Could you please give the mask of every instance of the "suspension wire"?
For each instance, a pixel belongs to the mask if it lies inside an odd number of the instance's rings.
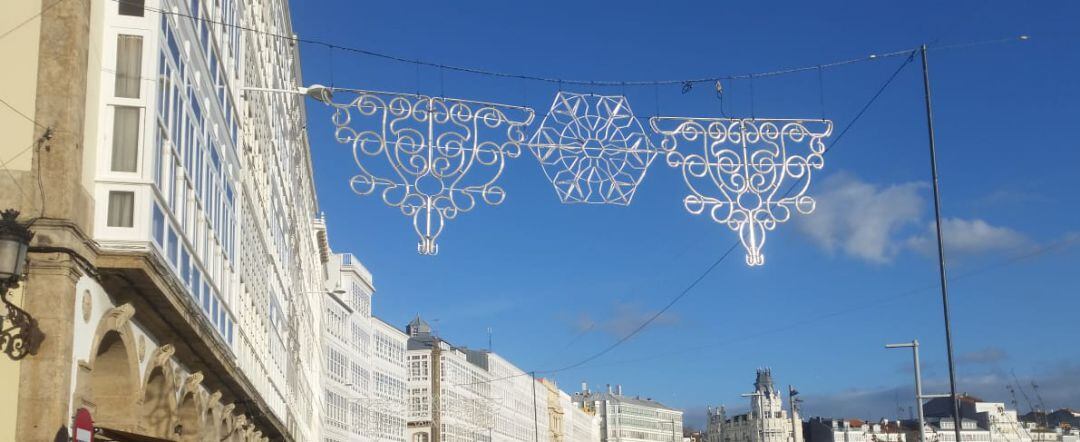
[[[329,75],[330,81],[329,81],[331,89],[334,88],[335,84],[334,77],[335,79],[334,48],[332,47],[328,47],[329,69],[330,70]]]
[[[0,34],[0,39],[3,39],[35,19],[41,16],[56,6],[68,0],[58,0],[47,6],[42,8],[36,13],[27,18],[6,31]]]
[[[497,71],[425,61],[418,58],[412,59],[362,48],[345,46],[320,40],[301,38],[294,35],[284,35],[260,30],[249,27],[147,6],[143,6],[143,10],[196,20],[299,43],[330,47],[344,52],[420,66],[435,68],[478,75],[553,83],[559,83],[561,92],[563,84],[594,87],[603,86],[645,86],[676,85],[690,83],[710,83],[720,80],[743,80],[752,78],[771,77],[810,71],[822,68],[832,68],[857,63],[907,55],[912,50],[918,47],[878,53],[821,64],[777,69],[770,71],[748,73],[719,75],[686,79],[642,80],[635,81],[617,80],[581,80]],[[1015,37],[1010,37],[949,45],[935,46],[932,50],[966,48],[1029,39],[1026,34]],[[122,2],[126,0],[111,0],[115,2]]]
[[[644,329],[672,307],[695,287],[735,250],[741,242],[737,240],[696,279],[666,305],[628,334],[602,350],[577,362],[549,372],[557,372],[579,367],[608,353],[624,343]],[[902,70],[914,60],[916,50],[911,50],[907,58],[889,77],[845,127],[827,148],[823,151],[822,156],[835,146],[851,128],[867,112],[883,93],[894,81]],[[789,188],[785,196],[788,196],[802,178],[794,183]]]
[[[660,100],[659,85],[654,83],[653,88],[654,86],[655,112],[654,116],[660,117]]]
[[[43,129],[49,129],[48,126],[39,122],[25,113],[16,108],[4,99],[0,98],[0,104],[2,104],[13,112],[29,122]]]
[[[751,119],[752,120],[756,119],[755,107],[756,103],[755,98],[756,100],[754,77],[752,73],[749,78],[750,91]]]
[[[609,353],[634,337],[654,322],[688,294],[702,281],[718,267],[740,245],[740,241],[736,240],[701,274],[662,308],[629,333],[615,342],[595,353],[576,362],[559,368],[548,370],[536,370],[532,372],[525,372],[494,379],[453,385],[460,386],[475,385],[502,381],[519,377],[528,376],[532,373],[552,374],[579,368]],[[908,57],[891,74],[845,126],[836,137],[822,153],[824,155],[837,146],[849,131],[869,110],[905,68],[913,62],[918,49],[914,49],[908,52]],[[788,189],[784,196],[789,196],[793,189],[798,185],[799,181],[795,181]],[[1079,236],[1072,240],[1080,240]]]
[[[819,64],[817,72],[819,91],[819,101],[821,114],[821,118],[824,119],[826,118],[825,100],[824,85],[824,81],[823,77],[824,75],[822,67]]]
[[[755,77],[772,77],[814,70],[821,70],[867,61],[903,56],[907,58],[823,152],[827,152],[835,146],[851,128],[870,108],[904,68],[911,63],[918,48],[893,51],[809,66],[785,68],[771,71],[737,74],[732,74],[677,80],[620,81],[600,80],[575,80],[495,71],[423,61],[418,58],[414,60],[361,48],[343,46],[323,41],[276,34],[247,27],[145,6],[145,10],[197,20],[300,43],[318,45],[351,53],[416,65],[419,90],[419,67],[424,66],[479,75],[556,83],[561,92],[563,84],[590,86],[653,86],[656,94],[657,114],[659,114],[659,86],[664,85],[701,83],[728,80],[750,79],[751,85],[751,103],[753,116],[753,81]],[[727,258],[740,244],[736,241],[696,279],[666,305],[630,333],[600,351],[573,364],[557,369],[522,373],[495,379],[456,385],[469,385],[487,383],[540,373],[555,373],[580,367],[610,352],[638,334],[684,297]],[[956,49],[1003,43],[1018,40],[1029,40],[1027,35],[1012,37],[958,44],[937,46],[933,49]]]
[[[799,328],[815,322],[872,308],[877,308],[883,303],[897,301],[930,290],[938,288],[938,283],[934,282],[900,291],[873,299],[869,302],[807,318],[790,324],[727,340],[709,343],[658,353],[643,357],[590,365],[587,367],[596,367],[628,364],[669,357],[676,355],[700,351],[707,348],[715,348],[753,339],[772,334]],[[1080,240],[1080,235],[1072,235],[1023,253],[1004,258],[996,262],[990,263],[950,277],[950,280],[954,281],[971,278],[990,271],[1011,266],[1027,260],[1036,258],[1045,254],[1064,249]]]

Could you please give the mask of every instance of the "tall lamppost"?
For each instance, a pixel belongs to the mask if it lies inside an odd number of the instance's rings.
[[[0,348],[11,360],[20,360],[29,355],[36,354],[39,347],[45,336],[38,326],[37,321],[29,313],[15,305],[8,297],[9,291],[17,287],[24,272],[27,259],[27,253],[33,234],[28,227],[17,222],[19,211],[12,209],[8,209],[0,213],[0,299],[5,310],[0,327]]]
[[[923,395],[922,388],[921,369],[919,355],[919,343],[917,339],[909,343],[887,344],[885,347],[889,349],[902,348],[912,348],[913,358],[915,382],[915,393],[919,431],[919,442],[926,442],[925,427],[925,421],[923,403],[923,399],[942,398],[952,398],[952,394],[937,394]]]

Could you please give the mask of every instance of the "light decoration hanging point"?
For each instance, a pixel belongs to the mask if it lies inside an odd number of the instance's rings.
[[[707,212],[713,221],[724,224],[737,233],[746,252],[746,263],[751,266],[764,265],[763,249],[767,232],[791,218],[793,209],[803,214],[810,214],[815,208],[815,200],[807,194],[813,171],[824,168],[825,139],[831,135],[834,125],[828,120],[655,117],[650,120],[651,127],[663,136],[660,148],[665,152],[668,166],[680,168],[690,193],[682,199],[688,212],[697,215]],[[677,150],[680,143],[699,146],[700,150],[694,153]]]
[[[575,93],[559,91],[556,96],[551,108],[529,142],[530,149],[540,163],[545,174],[554,187],[561,202],[572,203],[629,205],[648,168],[658,154],[637,118],[633,114],[626,97]]]
[[[438,254],[437,240],[448,221],[476,207],[478,201],[497,206],[505,199],[506,191],[496,183],[505,166],[506,159],[518,157],[526,137],[524,130],[534,119],[534,110],[525,107],[421,95],[346,89],[335,89],[336,96],[356,95],[346,103],[332,102],[335,137],[339,143],[352,145],[354,160],[360,172],[349,180],[351,189],[361,196],[379,192],[384,202],[410,217],[419,239],[417,252],[424,255]]]

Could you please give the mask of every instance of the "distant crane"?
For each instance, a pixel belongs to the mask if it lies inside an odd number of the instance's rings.
[[[1040,414],[1042,417],[1044,427],[1048,426],[1047,417],[1047,410],[1044,402],[1039,391],[1039,386],[1032,380],[1031,384],[1034,393],[1038,402],[1040,410]]]
[[[1034,413],[1036,411],[1029,396],[1028,396],[1019,382],[1014,370],[1011,370],[1011,374],[1014,380],[1016,387],[1021,393],[1029,407],[1029,410]],[[1038,414],[1035,415],[1038,416]]]
[[[1015,390],[1011,384],[1006,384],[1006,388],[1010,394],[1011,400],[1012,405],[1014,410],[1019,410],[1019,408]]]

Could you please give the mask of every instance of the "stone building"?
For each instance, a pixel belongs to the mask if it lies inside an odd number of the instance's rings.
[[[286,39],[267,37],[225,23],[279,35],[293,35],[285,0],[97,0],[67,0],[58,2],[6,1],[2,22],[32,18],[2,41],[7,71],[0,92],[14,112],[0,112],[0,156],[8,173],[0,187],[0,208],[17,208],[34,231],[26,274],[16,296],[46,337],[38,349],[17,362],[0,355],[0,382],[19,398],[0,410],[0,440],[49,440],[68,432],[75,410],[88,409],[103,437],[181,440],[319,440],[321,429],[319,293],[324,292],[326,246],[317,239],[322,226],[314,191],[302,95],[243,91],[246,86],[294,89],[301,85],[298,49]]]
[[[589,390],[587,384],[582,384],[582,391],[574,394],[572,400],[576,406],[599,417],[601,441],[610,442],[679,441],[683,441],[683,412],[667,406],[650,398],[624,395],[621,386],[616,386],[613,391],[609,384],[606,391],[597,392]]]
[[[749,394],[750,412],[728,417],[724,406],[708,409],[708,437],[710,442],[803,442],[803,425],[797,410],[794,415],[789,417],[788,412],[784,407],[782,396],[774,384],[771,371],[767,369],[757,370],[753,393]]]

